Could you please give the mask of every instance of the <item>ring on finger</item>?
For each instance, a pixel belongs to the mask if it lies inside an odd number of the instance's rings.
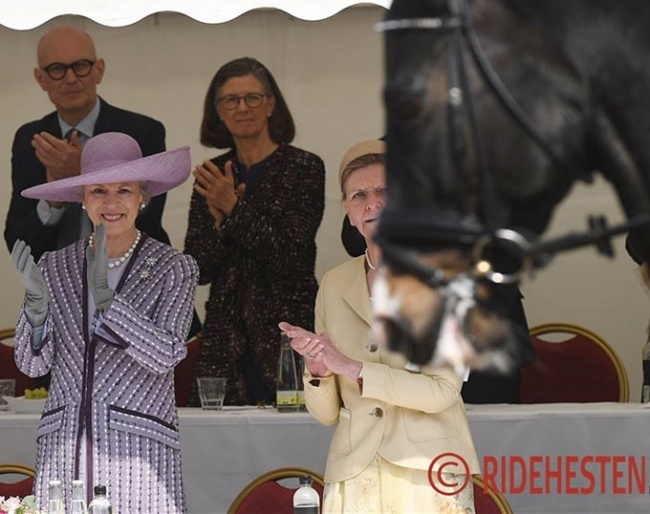
[[[306,356],[309,360],[313,360],[315,356],[310,353],[307,353]]]

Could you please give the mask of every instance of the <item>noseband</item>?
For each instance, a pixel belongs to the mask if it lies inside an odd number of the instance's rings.
[[[508,91],[489,61],[478,38],[472,19],[467,0],[447,0],[450,16],[442,18],[414,18],[387,20],[376,25],[379,32],[410,31],[438,31],[449,37],[447,109],[448,117],[450,155],[457,170],[461,170],[466,148],[464,121],[468,122],[478,169],[478,180],[483,208],[483,220],[479,221],[474,215],[448,217],[412,211],[384,211],[376,239],[382,250],[384,260],[400,272],[411,274],[432,288],[447,286],[450,282],[441,271],[421,263],[416,257],[399,245],[398,241],[408,239],[431,243],[435,246],[453,245],[472,248],[473,268],[471,274],[474,278],[502,284],[517,284],[525,272],[547,265],[556,253],[595,243],[600,253],[613,257],[611,237],[628,231],[633,228],[650,223],[650,214],[636,216],[612,228],[608,228],[604,217],[589,217],[589,227],[585,232],[573,233],[543,242],[537,242],[529,235],[505,227],[494,175],[488,169],[484,142],[478,123],[468,82],[467,69],[463,45],[467,46],[469,53],[481,76],[499,103],[520,127],[545,153],[555,165],[581,180],[590,180],[590,169],[579,156],[562,152],[560,142],[552,140],[539,130]],[[515,271],[499,272],[485,255],[489,248],[502,248],[519,264]]]

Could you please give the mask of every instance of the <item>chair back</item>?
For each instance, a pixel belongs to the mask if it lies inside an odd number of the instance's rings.
[[[596,334],[584,328],[574,325],[562,323],[551,323],[530,328],[532,342],[537,359],[535,363],[522,369],[520,397],[521,403],[594,402],[627,402],[629,397],[629,385],[624,365],[609,344]]]
[[[184,407],[188,406],[189,400],[195,377],[195,369],[202,341],[200,333],[187,342],[187,356],[174,368],[175,399],[177,407]]]
[[[25,389],[31,389],[35,388],[35,380],[22,373],[15,364],[13,340],[15,333],[15,328],[9,328],[0,330],[0,379],[14,379],[16,382],[15,392],[16,396],[22,396]]]
[[[258,477],[249,483],[239,494],[232,503],[228,510],[228,514],[265,514],[269,513],[280,514],[293,514],[293,496],[299,485],[299,477],[306,475],[311,476],[313,481],[312,486],[319,494],[321,505],[324,485],[322,475],[308,469],[297,467],[293,468],[287,467],[272,470]],[[279,483],[288,479],[293,479],[293,483],[288,487]]]
[[[33,490],[35,471],[33,468],[20,464],[0,464],[0,473],[3,477],[3,480],[0,480],[0,496],[9,497],[15,496],[22,497],[33,494]],[[14,476],[15,480],[9,481],[4,481],[4,475],[10,476]]]
[[[472,476],[475,510],[476,514],[513,514],[512,509],[504,495],[494,490],[490,484],[486,484],[480,475],[476,475]]]

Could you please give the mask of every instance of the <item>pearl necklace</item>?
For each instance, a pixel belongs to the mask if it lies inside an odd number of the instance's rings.
[[[371,270],[375,271],[376,270],[376,266],[373,265],[370,259],[368,251],[368,248],[366,248],[364,253],[366,262]]]
[[[138,230],[136,230],[136,237],[133,243],[129,249],[123,255],[112,262],[109,261],[108,266],[109,270],[120,266],[130,258],[141,239],[141,232]],[[89,238],[88,244],[92,247],[94,240],[94,233]]]

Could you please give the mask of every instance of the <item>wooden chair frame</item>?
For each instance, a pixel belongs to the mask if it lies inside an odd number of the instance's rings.
[[[504,495],[494,490],[488,483],[487,487],[481,475],[473,475],[472,480],[473,484],[479,488],[486,491],[489,496],[494,502],[497,506],[501,514],[514,514],[512,509],[510,505]],[[479,511],[477,514],[481,514]]]
[[[322,487],[325,486],[322,475],[309,469],[298,467],[285,467],[272,470],[259,476],[250,482],[237,496],[233,501],[228,510],[228,514],[236,514],[238,509],[247,497],[258,487],[264,483],[281,480],[287,478],[297,478],[306,475],[310,475],[314,483],[318,484]]]
[[[581,335],[591,340],[600,347],[607,355],[613,364],[617,375],[620,386],[619,397],[619,402],[628,402],[629,398],[629,382],[625,368],[621,360],[609,344],[599,336],[593,332],[577,325],[566,323],[547,323],[530,328],[530,334],[534,337],[550,333],[563,332],[577,335]]]
[[[0,329],[0,340],[2,340],[12,338],[15,336],[15,328],[7,328],[5,329]]]
[[[13,463],[8,463],[4,464],[0,464],[0,475],[7,474],[19,474],[34,478],[36,476],[35,469],[25,465]]]
[[[21,497],[32,493],[36,474],[34,469],[26,465],[13,463],[7,463],[3,464],[0,464],[0,475],[17,475],[20,477],[17,481],[7,482],[0,481],[0,496],[2,495],[10,497],[15,496]]]

